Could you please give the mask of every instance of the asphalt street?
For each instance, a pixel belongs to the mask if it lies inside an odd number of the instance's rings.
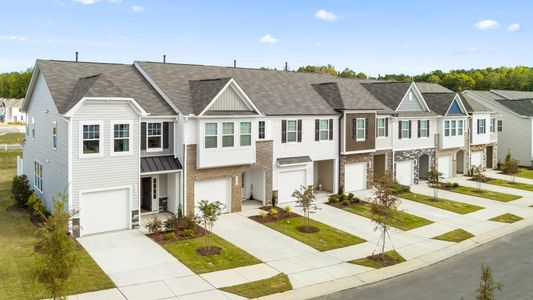
[[[402,299],[416,300],[429,299],[434,300],[467,299],[475,299],[476,291],[479,286],[481,271],[481,264],[489,265],[492,269],[494,278],[504,284],[503,290],[496,293],[496,299],[533,299],[533,225],[507,236],[503,237],[462,254],[422,269],[394,278],[377,283],[348,290],[326,296],[319,299],[357,299],[398,300]]]

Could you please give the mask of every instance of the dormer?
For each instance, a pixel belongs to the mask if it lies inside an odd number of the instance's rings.
[[[465,107],[458,94],[456,94],[454,98],[450,104],[446,112],[446,116],[467,116],[467,111]]]
[[[412,83],[407,90],[398,106],[397,105],[396,111],[418,111],[416,112],[424,111],[429,112],[430,110],[425,101],[422,95],[414,83]]]

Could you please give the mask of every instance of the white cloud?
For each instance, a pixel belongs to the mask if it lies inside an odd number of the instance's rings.
[[[315,17],[322,20],[327,21],[335,21],[339,18],[332,12],[331,12],[324,10],[320,10],[315,13]]]
[[[268,34],[264,36],[259,40],[259,41],[263,43],[268,43],[272,44],[277,43],[281,40],[278,39],[273,37],[272,35]]]
[[[18,36],[12,35],[2,35],[4,36],[0,36],[0,39],[5,40],[21,41],[25,41],[28,39],[25,37]]]
[[[133,5],[131,8],[133,12],[138,13],[142,12],[144,9],[144,7],[139,5]]]
[[[474,24],[475,27],[481,30],[497,29],[500,28],[500,24],[497,21],[488,19],[487,20],[483,20],[478,22]]]
[[[507,28],[508,31],[511,32],[517,31],[521,29],[521,28],[520,24],[516,23],[509,25]]]
[[[82,4],[87,5],[96,4],[94,3],[101,1],[99,0],[73,0],[74,2],[78,2]]]

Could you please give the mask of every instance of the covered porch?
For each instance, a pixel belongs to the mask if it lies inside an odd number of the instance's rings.
[[[178,159],[171,156],[158,156],[156,157],[141,157],[141,164],[140,193],[140,200],[141,216],[166,212],[174,214],[177,214],[179,209],[183,208],[182,195],[182,166]]]

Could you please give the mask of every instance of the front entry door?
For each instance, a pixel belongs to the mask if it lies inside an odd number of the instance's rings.
[[[145,178],[141,178],[141,198],[142,196],[141,203],[141,207],[142,211],[152,211],[152,195],[151,190],[152,192],[151,183],[151,177],[147,177]]]

